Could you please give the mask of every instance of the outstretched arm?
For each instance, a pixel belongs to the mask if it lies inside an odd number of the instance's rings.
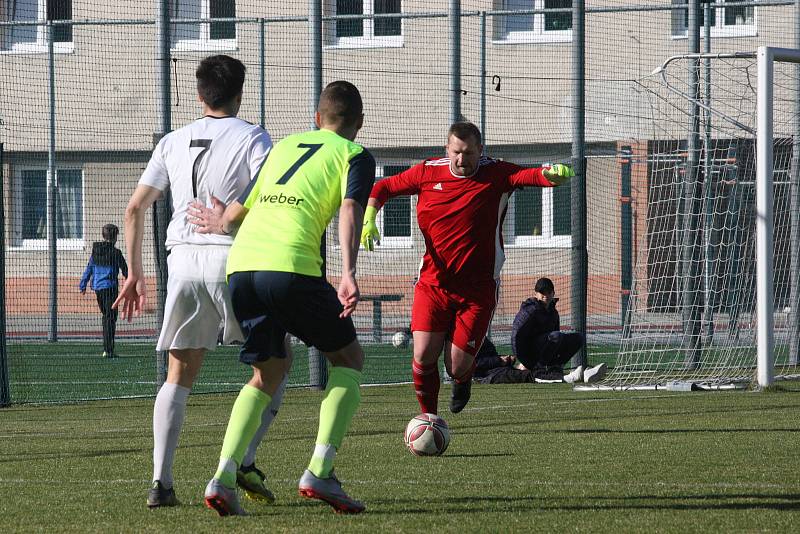
[[[569,181],[575,174],[573,169],[570,165],[557,163],[546,167],[542,167],[542,173],[547,180],[554,186],[559,186]]]
[[[537,168],[524,168],[508,163],[503,164],[507,166],[512,166],[513,172],[508,175],[508,180],[512,188],[531,186],[546,187],[552,187],[561,185],[574,176],[574,172],[571,166],[559,163]]]
[[[126,246],[129,263],[129,275],[126,279],[118,297],[112,305],[115,309],[121,306],[123,318],[131,321],[134,314],[140,315],[145,306],[146,298],[146,286],[143,272],[142,255],[142,244],[144,232],[144,220],[147,209],[162,195],[162,191],[153,187],[139,184],[135,190],[129,202],[125,212],[125,234]]]

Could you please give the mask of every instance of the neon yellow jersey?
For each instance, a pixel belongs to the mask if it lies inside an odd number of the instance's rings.
[[[371,155],[361,146],[340,136],[332,131],[323,129],[291,135],[273,146],[257,178],[238,200],[249,211],[237,233],[227,260],[227,274],[250,271],[279,271],[320,277],[322,261],[320,246],[322,234],[338,210],[344,198],[355,198],[364,208],[374,182],[375,162]]]

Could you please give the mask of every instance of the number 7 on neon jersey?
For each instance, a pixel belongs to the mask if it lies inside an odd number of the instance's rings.
[[[299,143],[297,148],[304,148],[308,150],[284,173],[284,175],[275,183],[279,185],[283,185],[289,181],[289,180],[303,164],[311,158],[324,144],[317,144]]]

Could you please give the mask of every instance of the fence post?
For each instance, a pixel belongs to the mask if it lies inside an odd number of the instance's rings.
[[[459,122],[461,119],[461,18],[461,11],[460,0],[450,0],[449,23],[450,21],[450,82],[451,104],[451,123]]]
[[[309,34],[312,60],[311,91],[310,99],[312,123],[312,128],[316,128],[313,119],[322,89],[322,0],[312,0],[308,3],[310,7],[309,16]],[[309,347],[308,355],[309,373],[309,382],[311,386],[321,390],[327,386],[327,363],[325,358],[317,348]],[[327,234],[323,232],[320,248],[322,259],[322,276],[326,276],[326,248]]]
[[[56,198],[57,193],[56,144],[55,78],[54,55],[54,29],[52,21],[47,21],[48,54],[49,102],[49,129],[48,166],[46,187],[47,233],[49,289],[49,313],[48,342],[56,342],[58,337],[57,289],[57,251]]]
[[[6,309],[5,286],[6,273],[5,270],[5,207],[4,184],[4,145],[0,142],[0,202],[3,204],[0,207],[0,407],[6,406],[11,403],[11,397],[7,347],[6,338]]]
[[[703,315],[701,331],[705,332],[707,346],[713,342],[714,332],[714,310],[716,302],[714,288],[714,278],[713,274],[715,255],[712,241],[714,228],[713,163],[711,156],[712,146],[711,129],[712,125],[710,113],[705,113],[704,130],[703,194],[703,238],[704,260],[702,284],[703,282]],[[709,3],[704,3],[704,53],[709,54],[711,50],[711,16],[712,10]],[[704,102],[706,106],[711,107],[711,59],[707,57],[704,61]]]
[[[487,78],[486,65],[486,12],[481,10],[480,15],[480,103],[480,129],[483,139],[484,149],[487,145],[486,116],[486,82]]]
[[[698,200],[700,140],[700,118],[698,102],[700,98],[699,67],[700,59],[690,59],[688,69],[688,84],[693,100],[688,103],[689,107],[688,111],[689,119],[687,137],[687,161],[683,192],[684,208],[681,254],[681,290],[683,323],[688,341],[684,360],[686,368],[693,369],[699,364],[701,347],[701,325],[698,284],[699,278],[699,263],[696,259],[700,251],[698,234],[699,224],[699,204]],[[690,0],[687,32],[688,38],[689,53],[699,54],[700,40],[699,17],[700,13],[699,0]]]
[[[259,82],[260,124],[262,128],[265,128],[266,107],[265,74],[265,20],[260,17],[259,22]]]
[[[159,130],[154,135],[153,143],[154,147],[171,129],[170,33],[169,20],[169,0],[156,0],[158,4],[157,8],[156,31],[157,42],[156,57],[156,76],[157,90],[159,97],[157,101],[157,115],[160,120]],[[166,260],[167,252],[165,247],[167,226],[171,218],[171,199],[169,194],[162,199],[155,202],[153,209],[153,220],[154,250],[156,262],[157,292],[157,324],[159,329],[163,323],[168,273]],[[166,379],[167,369],[167,351],[156,351],[156,391],[160,388]]]
[[[572,140],[572,162],[575,172],[575,177],[571,183],[571,241],[572,245],[571,262],[571,291],[570,296],[572,327],[576,330],[587,334],[587,296],[588,274],[586,205],[585,105],[585,0],[574,0],[572,14],[572,68],[573,74],[572,105],[573,109]],[[584,345],[572,360],[575,365],[586,365],[587,361],[586,345]]]

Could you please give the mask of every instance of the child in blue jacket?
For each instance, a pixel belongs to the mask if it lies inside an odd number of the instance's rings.
[[[103,242],[93,242],[92,253],[79,285],[80,292],[84,295],[90,278],[92,282],[92,288],[95,292],[99,307],[102,314],[103,336],[103,358],[116,358],[114,350],[116,323],[118,315],[117,310],[111,308],[118,295],[118,276],[121,269],[123,277],[127,278],[128,270],[126,262],[120,250],[115,247],[119,230],[115,224],[106,224],[102,229]]]

